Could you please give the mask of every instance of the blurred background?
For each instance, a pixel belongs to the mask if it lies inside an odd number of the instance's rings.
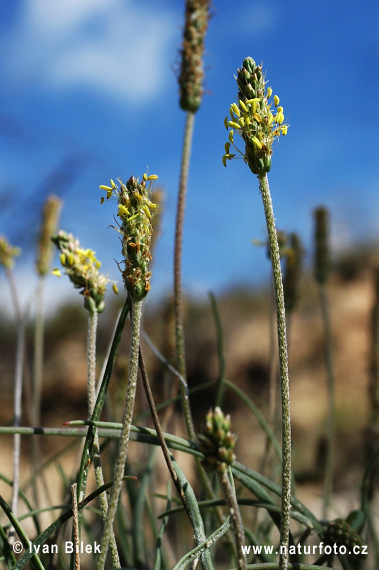
[[[65,200],[60,227],[75,234],[84,246],[95,250],[110,278],[121,281],[115,260],[120,261],[120,246],[116,232],[110,228],[117,207],[113,201],[101,206],[99,184],[107,184],[110,178],[140,176],[146,171],[160,175],[158,184],[165,192],[161,237],[155,255],[152,288],[148,302],[152,305],[171,292],[174,224],[182,139],[185,115],[178,107],[177,77],[185,3],[172,0],[60,0],[48,3],[43,0],[23,0],[0,3],[0,231],[23,250],[16,270],[20,287],[33,286],[34,241],[38,231],[42,203],[52,191]],[[247,55],[264,64],[267,82],[280,97],[290,130],[274,151],[270,181],[278,229],[298,232],[308,250],[312,239],[312,209],[321,204],[330,208],[334,251],[378,240],[379,195],[377,191],[378,169],[378,3],[373,0],[343,3],[337,0],[279,2],[240,0],[235,2],[215,1],[206,41],[204,99],[196,118],[184,236],[183,272],[185,292],[201,299],[210,288],[218,294],[237,286],[263,283],[270,277],[270,268],[264,248],[253,246],[252,239],[265,240],[265,225],[257,181],[240,159],[229,163],[226,170],[221,161],[227,136],[223,121],[236,96],[235,73]],[[55,305],[73,292],[64,279],[49,278],[47,286]],[[1,279],[1,297],[9,296]]]

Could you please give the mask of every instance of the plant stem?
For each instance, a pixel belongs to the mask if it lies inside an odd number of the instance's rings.
[[[16,317],[17,327],[17,337],[16,356],[14,386],[14,415],[13,426],[17,429],[21,424],[21,410],[22,394],[23,374],[25,335],[25,324],[26,316],[22,316],[15,282],[13,273],[11,269],[6,268],[6,275],[10,289],[13,304]],[[13,485],[11,505],[11,509],[15,517],[17,517],[18,507],[19,480],[20,466],[21,434],[15,433],[13,437]],[[9,543],[13,545],[14,539],[14,528],[9,529],[8,537]]]
[[[43,371],[44,349],[44,308],[43,303],[45,278],[40,276],[36,294],[36,315],[34,335],[34,352],[33,375],[33,388],[32,411],[32,418],[34,426],[40,426],[41,395]]]
[[[187,501],[171,460],[171,456],[166,441],[165,441],[163,432],[153,397],[141,349],[140,347],[139,352],[139,363],[143,385],[157,435],[164,457],[167,466],[171,477],[173,481],[184,508],[190,518]]]
[[[119,448],[114,477],[114,481],[109,502],[107,515],[105,520],[97,569],[103,570],[105,565],[105,561],[119,499],[127,454],[130,431],[133,416],[137,382],[139,354],[139,343],[140,327],[142,308],[142,299],[132,303],[131,328],[131,340],[129,370],[128,383],[126,398],[125,408],[120,439]]]
[[[74,566],[75,570],[80,570],[80,559],[79,540],[80,540],[78,511],[77,490],[77,483],[73,483],[71,486],[72,505],[73,517],[73,532],[75,548],[74,559]]]
[[[235,538],[238,567],[239,570],[246,570],[247,566],[247,560],[245,552],[243,550],[245,543],[244,531],[243,524],[235,492],[234,486],[232,483],[232,473],[230,469],[227,469],[221,476],[221,481],[226,501],[228,505],[231,518],[233,522],[233,526]]]
[[[89,313],[87,339],[87,388],[88,410],[88,418],[91,419],[96,402],[96,344],[98,320],[98,313],[96,309],[93,309],[93,311]]]
[[[333,369],[332,348],[332,337],[329,310],[328,305],[327,292],[324,284],[319,284],[320,303],[321,309],[324,332],[324,345],[327,382],[328,413],[327,422],[327,443],[326,468],[324,486],[324,500],[323,517],[327,518],[333,486],[334,465],[335,453],[335,382]]]
[[[182,377],[186,380],[186,370],[185,351],[184,330],[182,280],[182,251],[184,219],[189,169],[193,132],[195,114],[188,111],[186,117],[186,121],[183,146],[178,198],[176,222],[174,261],[174,298],[175,328],[177,359],[177,368]],[[180,389],[182,408],[188,436],[196,442],[197,438],[194,429],[192,415],[189,403],[188,395],[181,384]]]
[[[281,512],[280,545],[284,547],[280,549],[279,570],[287,570],[288,564],[289,524],[290,520],[291,496],[291,435],[288,360],[284,295],[283,289],[279,250],[274,214],[267,175],[259,177],[259,186],[263,202],[268,234],[270,254],[272,264],[277,316],[277,328],[279,352],[280,377],[282,412],[282,489]]]
[[[88,324],[87,349],[87,368],[88,390],[88,419],[91,419],[96,403],[96,345],[98,318],[98,313],[95,308],[89,315]],[[104,477],[101,464],[100,451],[100,446],[97,428],[94,433],[94,438],[92,450],[96,484],[98,488],[104,486]],[[120,566],[120,561],[115,536],[112,528],[110,539],[110,546],[112,561],[112,566],[116,568]],[[103,518],[104,521],[107,515],[108,507],[108,502],[106,493],[99,494],[99,501]],[[81,497],[81,500],[85,497]]]

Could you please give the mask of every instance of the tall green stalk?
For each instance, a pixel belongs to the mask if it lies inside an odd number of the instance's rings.
[[[143,300],[150,289],[151,270],[149,272],[149,264],[152,258],[150,248],[151,238],[153,229],[151,224],[152,212],[156,209],[156,205],[150,200],[153,181],[157,179],[158,175],[149,175],[145,173],[141,181],[133,176],[129,178],[125,185],[120,179],[120,188],[111,179],[111,186],[100,185],[101,189],[106,191],[108,200],[114,195],[118,201],[118,215],[121,221],[119,225],[125,266],[122,272],[123,281],[131,303],[131,340],[128,383],[124,413],[117,460],[114,475],[114,481],[108,507],[101,544],[101,552],[98,563],[99,570],[104,568],[109,542],[111,537],[122,484],[133,416],[138,374],[141,318]]]
[[[175,329],[177,360],[177,368],[182,377],[186,380],[186,364],[185,353],[183,303],[182,280],[182,251],[184,219],[187,188],[194,122],[195,116],[193,112],[187,111],[180,178],[176,220],[176,224],[174,254],[174,297]],[[197,441],[196,437],[188,395],[183,385],[181,383],[179,389],[180,390],[183,413],[188,435],[192,440]]]
[[[99,560],[98,558],[97,570],[103,570],[105,563],[109,542],[113,529],[113,525],[118,504],[127,456],[128,445],[130,437],[130,432],[133,416],[137,382],[139,354],[139,341],[142,306],[143,300],[133,302],[131,320],[131,340],[128,383],[124,413],[117,460],[113,480],[113,484],[108,507],[107,515],[104,524],[103,534],[101,542]]]
[[[195,114],[201,105],[203,92],[203,63],[204,41],[209,19],[210,0],[186,0],[185,11],[185,23],[183,33],[183,42],[181,52],[181,67],[178,79],[179,87],[179,99],[180,107],[187,113],[184,136],[177,209],[174,254],[174,298],[175,328],[177,359],[177,368],[182,377],[186,379],[185,347],[184,337],[182,281],[181,277],[182,267],[182,250],[184,219],[186,196]],[[183,386],[180,386],[182,408],[188,435],[193,441],[197,440],[194,428],[188,395]]]
[[[282,411],[282,494],[281,509],[280,548],[279,569],[287,570],[289,560],[288,555],[291,485],[291,436],[288,355],[286,329],[285,307],[278,241],[272,204],[267,175],[271,168],[272,150],[273,144],[278,137],[287,134],[288,126],[284,122],[284,112],[277,94],[273,98],[273,103],[269,103],[272,92],[271,86],[267,88],[262,66],[256,64],[252,57],[247,57],[243,62],[241,69],[238,69],[236,79],[238,91],[237,102],[231,105],[229,111],[230,118],[225,117],[224,124],[229,133],[228,141],[225,145],[225,153],[222,159],[224,165],[236,156],[231,151],[232,146],[237,153],[243,154],[234,144],[234,132],[241,136],[245,144],[244,160],[253,174],[257,175],[264,208],[268,235],[268,241],[272,266],[277,318],[277,331],[279,351],[280,380]],[[272,111],[273,104],[277,112]]]
[[[88,325],[87,354],[88,400],[88,419],[91,419],[96,403],[96,341],[97,335],[98,313],[95,307],[89,314]],[[100,446],[98,434],[98,430],[95,428],[92,450],[96,484],[98,489],[105,484],[101,463],[100,452]],[[110,538],[110,546],[112,561],[112,565],[116,568],[120,567],[120,561],[115,537],[113,529]],[[99,502],[103,518],[105,521],[108,511],[108,503],[107,494],[104,492],[99,495]]]
[[[283,286],[278,242],[272,203],[267,175],[259,177],[259,185],[264,207],[268,233],[270,253],[272,265],[277,315],[277,329],[279,352],[280,380],[282,415],[282,493],[280,543],[286,552],[280,552],[279,570],[287,568],[288,564],[288,552],[291,488],[291,434],[289,381],[285,310]]]

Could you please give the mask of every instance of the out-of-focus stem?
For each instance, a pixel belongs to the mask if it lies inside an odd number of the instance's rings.
[[[184,326],[182,282],[182,251],[184,219],[188,178],[193,132],[195,113],[187,111],[180,176],[176,221],[174,263],[174,296],[175,328],[177,359],[177,368],[182,377],[186,380],[185,344],[184,337]],[[180,390],[183,413],[189,438],[196,441],[197,439],[194,429],[192,416],[189,403],[188,394],[186,394],[184,387],[180,385]]]
[[[327,385],[328,412],[327,423],[327,443],[326,468],[324,486],[324,498],[323,517],[327,518],[333,486],[334,467],[335,455],[335,384],[332,353],[332,337],[328,301],[326,288],[324,284],[319,284],[320,303],[321,309],[324,333],[324,345]]]
[[[22,316],[15,283],[13,273],[10,268],[6,268],[6,274],[10,289],[16,317],[17,327],[17,340],[15,369],[14,390],[14,415],[13,426],[16,428],[21,426],[21,410],[22,394],[23,374],[25,335],[25,322],[26,318]],[[13,437],[13,485],[11,507],[13,513],[17,518],[18,508],[19,479],[20,471],[20,462],[21,434],[15,433]],[[9,541],[12,545],[14,541],[14,529],[12,528],[8,532]]]

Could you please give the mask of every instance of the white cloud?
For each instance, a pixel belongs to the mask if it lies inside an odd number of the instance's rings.
[[[249,35],[266,34],[273,31],[276,27],[280,19],[280,15],[278,6],[273,6],[266,3],[260,2],[252,4],[249,8],[246,9],[244,16],[239,25],[241,32]]]
[[[7,47],[3,63],[6,67],[7,83],[14,87],[22,84],[27,88],[29,84],[36,88],[60,89],[84,85],[101,92],[106,92],[121,99],[136,100],[146,100],[163,87],[171,75],[170,66],[175,57],[173,50],[174,38],[178,33],[178,23],[173,13],[161,8],[155,11],[134,0],[57,0],[50,2],[43,0],[25,0],[24,9],[3,41]]]

